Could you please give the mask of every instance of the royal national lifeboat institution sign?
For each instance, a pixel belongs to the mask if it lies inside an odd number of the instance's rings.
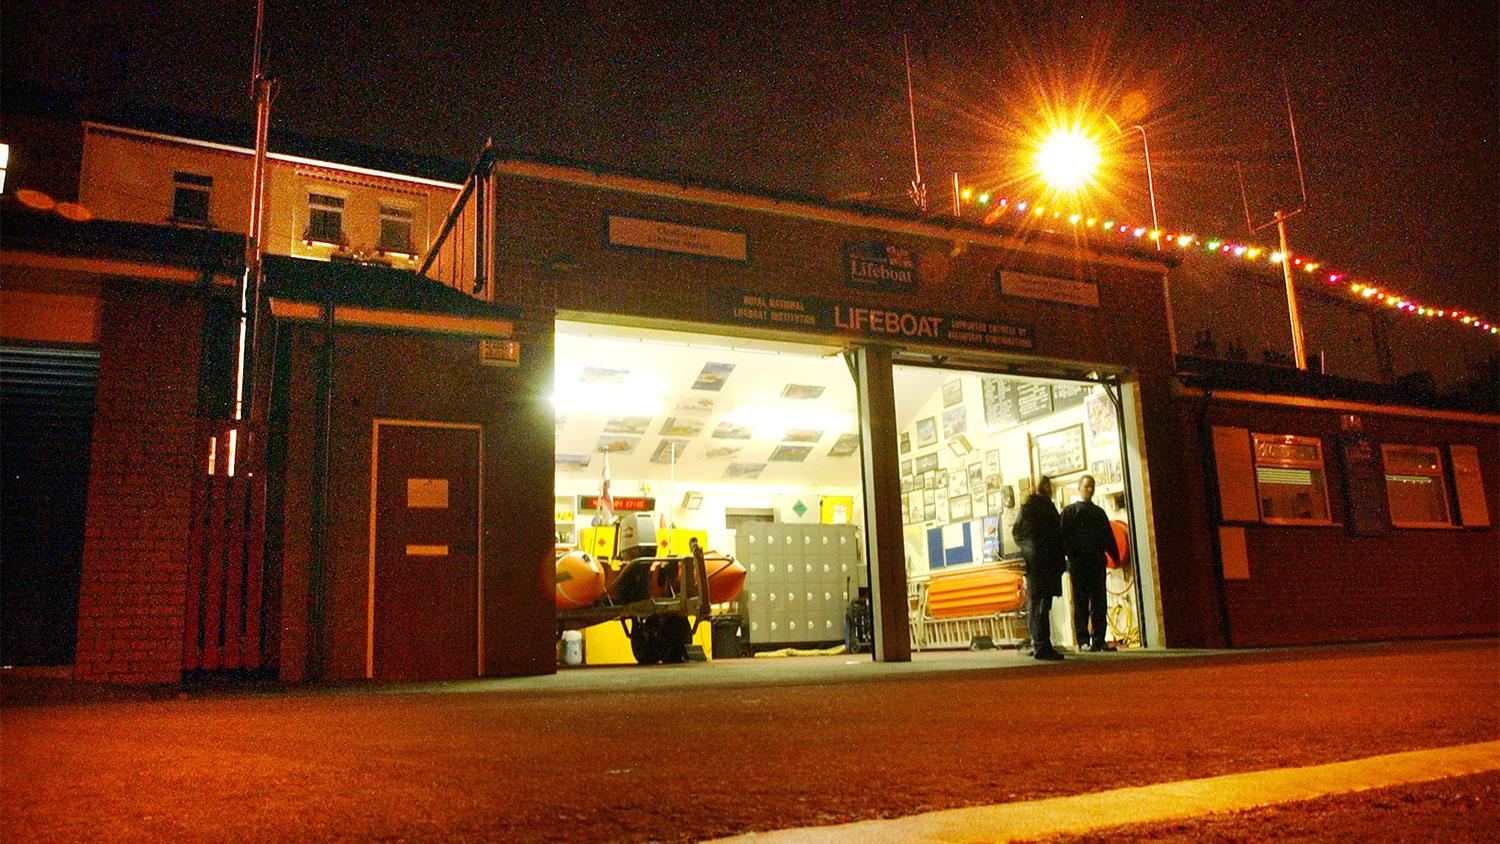
[[[812,297],[796,297],[735,292],[729,294],[722,312],[727,321],[760,327],[893,340],[924,340],[939,343],[997,350],[1033,350],[1035,345],[1033,328],[1029,325],[902,309],[849,304]]]
[[[853,287],[886,291],[914,291],[918,282],[917,255],[914,251],[879,242],[846,243],[844,251],[844,263],[846,282]]]

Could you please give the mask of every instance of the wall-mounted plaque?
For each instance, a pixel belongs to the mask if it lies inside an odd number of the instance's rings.
[[[672,252],[742,262],[748,261],[748,241],[745,233],[663,221],[610,214],[607,218],[607,237],[610,245],[621,247]]]
[[[1054,302],[1062,304],[1097,308],[1099,304],[1098,288],[1095,283],[1021,273],[1000,269],[997,273],[1000,291],[1003,295]]]

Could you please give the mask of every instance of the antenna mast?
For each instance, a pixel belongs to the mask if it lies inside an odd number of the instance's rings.
[[[1252,234],[1275,223],[1278,231],[1282,266],[1292,334],[1295,361],[1299,370],[1307,370],[1305,345],[1291,269],[1292,261],[1286,234],[1286,220],[1307,210],[1309,206],[1306,190],[1304,171],[1300,157],[1300,151],[1287,81],[1283,73],[1282,79],[1289,124],[1293,144],[1302,199],[1302,205],[1289,213],[1279,210],[1273,211],[1273,219],[1257,226],[1252,221],[1241,168],[1237,161],[1236,165],[1248,227]]]
[[[921,178],[914,108],[914,98],[911,74],[911,64],[907,36],[903,32],[903,51],[905,63],[910,125],[912,138],[914,171],[914,176],[909,193],[918,208],[919,212],[926,212],[926,187]]]

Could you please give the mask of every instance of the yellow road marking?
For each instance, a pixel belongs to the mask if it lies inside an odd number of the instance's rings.
[[[1438,749],[1396,753],[1337,763],[1234,774],[1024,802],[938,811],[890,820],[866,821],[835,826],[789,829],[717,839],[710,844],[832,844],[998,844],[1042,840],[1097,831],[1104,828],[1193,818],[1212,814],[1236,812],[1330,796],[1500,770],[1500,740]]]

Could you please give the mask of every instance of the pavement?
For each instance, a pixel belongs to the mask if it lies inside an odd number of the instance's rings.
[[[542,677],[432,684],[348,684],[298,687],[219,685],[126,690],[77,686],[60,677],[0,674],[0,841],[513,841],[523,842],[704,841],[979,841],[1274,840],[1279,827],[1317,830],[1301,840],[1496,840],[1475,831],[1500,829],[1495,742],[1500,741],[1500,647],[1485,639],[1226,652],[1164,651],[1072,655],[1062,664],[1044,664],[1009,651],[917,653],[911,663],[875,663],[862,655],[742,660],[645,668],[577,668]],[[1438,776],[1390,775],[1400,763]],[[1025,826],[1021,818],[1065,820],[1064,824]]]

